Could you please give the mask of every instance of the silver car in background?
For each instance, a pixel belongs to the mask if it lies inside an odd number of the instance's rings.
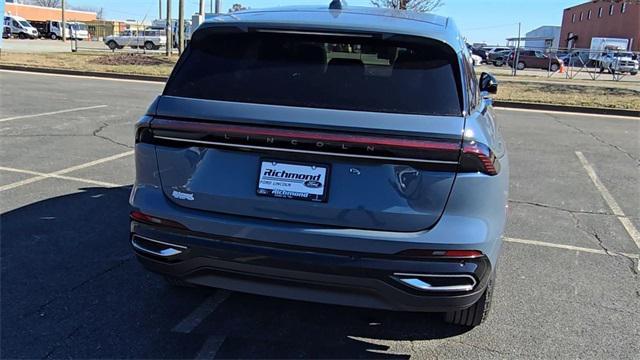
[[[333,6],[284,8],[238,12],[209,19],[194,32],[191,43],[178,62],[161,96],[156,99],[136,125],[136,180],[130,197],[131,215],[130,240],[141,264],[177,285],[198,285],[300,300],[402,311],[443,312],[447,322],[467,326],[480,325],[488,313],[505,223],[509,172],[507,152],[488,95],[497,91],[496,78],[483,72],[478,81],[469,53],[453,20],[439,16],[387,9]]]

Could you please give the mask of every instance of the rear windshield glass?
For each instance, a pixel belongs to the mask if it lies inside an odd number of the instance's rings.
[[[378,37],[317,35],[254,31],[243,33],[211,33],[195,37],[167,85],[165,95],[193,98],[279,105],[365,111],[437,115],[460,115],[459,77],[456,56],[451,48],[436,41],[404,37],[384,40]]]

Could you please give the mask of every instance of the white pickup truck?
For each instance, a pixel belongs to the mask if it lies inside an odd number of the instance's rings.
[[[591,43],[589,58],[594,61],[602,73],[606,70],[613,74],[618,73],[629,73],[632,75],[637,75],[639,66],[638,60],[633,58],[635,56],[627,50],[630,40],[622,38],[615,38],[593,37]]]
[[[167,42],[166,36],[163,31],[155,30],[146,30],[142,31],[132,30],[125,30],[120,34],[107,36],[104,40],[105,44],[112,50],[124,48],[126,46],[133,48],[143,48],[147,50],[156,50],[163,46],[166,46]]]
[[[636,75],[639,70],[639,64],[638,60],[634,60],[632,52],[607,52],[602,54],[599,58],[600,64],[600,72],[602,72],[606,69],[613,73],[628,73],[632,75]]]

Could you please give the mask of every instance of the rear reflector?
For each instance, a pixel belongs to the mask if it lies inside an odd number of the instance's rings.
[[[132,211],[130,214],[130,218],[135,221],[156,225],[171,227],[181,229],[188,229],[183,225],[174,221],[160,218],[143,213],[139,211]]]
[[[481,251],[473,250],[431,250],[413,249],[409,249],[396,253],[396,255],[406,257],[427,258],[431,258],[435,257],[440,258],[476,258],[484,256]]]

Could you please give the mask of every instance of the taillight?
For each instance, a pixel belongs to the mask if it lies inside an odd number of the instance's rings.
[[[155,119],[150,127],[155,143],[173,145],[183,144],[220,147],[235,147],[258,151],[272,151],[355,158],[429,164],[451,171],[455,171],[460,156],[460,139],[455,137],[447,138],[368,134],[338,131],[297,129],[233,124]]]
[[[138,120],[135,125],[135,143],[148,143],[152,142],[153,138],[149,128],[150,124],[153,119],[150,115],[145,115]]]
[[[155,119],[151,122],[137,126],[136,141],[171,146],[195,146],[232,147],[261,152],[267,151],[284,152],[375,160],[406,163],[417,163],[434,170],[445,171],[479,172],[490,175],[496,175],[499,171],[499,165],[493,153],[486,145],[472,141],[464,141],[461,148],[461,141],[456,138],[432,138],[391,136],[319,130],[286,129],[273,127],[164,119]]]
[[[465,258],[470,259],[484,256],[482,252],[477,250],[431,250],[413,249],[409,249],[396,253],[396,255],[404,257],[423,258]]]
[[[157,217],[138,211],[132,211],[130,214],[130,218],[135,221],[156,225],[171,227],[181,229],[187,229],[185,226],[177,222]]]
[[[474,141],[464,141],[460,162],[460,172],[480,172],[489,175],[494,175],[498,174],[500,167],[499,161],[489,147],[484,144]]]

